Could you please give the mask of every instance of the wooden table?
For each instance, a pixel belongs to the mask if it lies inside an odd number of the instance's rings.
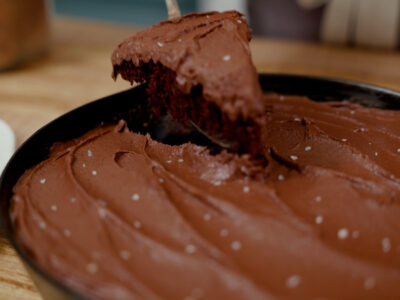
[[[110,78],[111,71],[110,56],[112,51],[119,42],[134,33],[136,29],[89,22],[57,18],[53,25],[53,46],[48,56],[40,60],[12,71],[0,74],[0,117],[8,122],[15,131],[18,146],[41,126],[73,108],[95,99],[128,88],[129,84],[121,80],[115,82]],[[302,43],[260,39],[255,39],[252,43],[253,58],[257,67],[260,72],[272,72],[317,75],[336,77],[372,83],[398,90],[400,90],[400,53],[353,49]],[[13,250],[0,233],[0,299],[25,299],[34,300],[40,297]]]

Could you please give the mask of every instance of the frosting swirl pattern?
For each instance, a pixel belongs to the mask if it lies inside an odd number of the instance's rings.
[[[256,165],[247,157],[224,152],[212,156],[205,147],[189,144],[169,146],[129,131],[123,122],[115,126],[100,127],[73,141],[54,146],[48,159],[26,172],[15,187],[11,210],[16,236],[34,260],[45,270],[72,288],[91,297],[101,299],[399,299],[400,292],[400,112],[366,108],[347,103],[317,103],[304,98],[265,96],[267,128],[262,136],[267,166]]]

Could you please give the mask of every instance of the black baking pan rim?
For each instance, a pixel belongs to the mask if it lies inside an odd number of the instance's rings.
[[[35,132],[15,153],[4,170],[0,179],[0,225],[5,236],[20,257],[42,295],[51,299],[70,299],[87,300],[88,298],[71,289],[40,268],[26,253],[13,236],[9,206],[13,187],[23,172],[46,158],[50,148],[54,142],[71,140],[85,133],[103,122],[115,122],[119,119],[129,117],[126,112],[130,111],[136,117],[140,116],[140,125],[146,116],[140,115],[146,102],[145,86],[142,85],[89,103],[75,109],[61,116]],[[311,76],[280,74],[260,74],[260,81],[264,91],[287,95],[307,96],[316,101],[344,100],[378,108],[400,110],[400,92],[393,91],[388,89],[368,84],[339,79]],[[140,126],[133,126],[132,130],[144,133],[147,129]],[[76,119],[82,121],[77,123]],[[23,157],[28,153],[28,157]]]

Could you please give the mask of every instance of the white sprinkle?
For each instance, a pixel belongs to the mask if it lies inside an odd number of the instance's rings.
[[[208,15],[206,15],[206,18],[210,18],[210,16]]]
[[[178,42],[182,42],[182,39],[180,38],[179,37]]]
[[[287,288],[294,288],[298,286],[301,282],[301,277],[298,275],[293,275],[291,276],[287,279],[286,284]]]
[[[92,157],[93,155],[92,151],[90,150],[88,150],[88,157]]]
[[[317,202],[321,202],[322,198],[321,196],[316,196],[315,201]]]
[[[159,178],[159,182],[162,183],[164,182],[164,179],[163,178]]]
[[[291,155],[290,158],[294,161],[298,160],[298,157],[294,155]]]
[[[234,241],[233,243],[232,241],[231,248],[236,251],[240,250],[242,246],[240,242],[238,241]]]
[[[157,42],[157,44],[159,47],[163,47],[165,45],[163,43],[159,42]]]
[[[92,273],[92,274],[97,272],[98,271],[98,267],[96,263],[93,262],[89,263],[86,267],[87,271],[90,273]]]
[[[135,228],[141,228],[142,225],[140,221],[134,221],[133,225],[134,225]]]
[[[166,163],[170,164],[171,162],[172,164],[172,160],[167,160]]]
[[[323,216],[319,215],[320,216],[316,216],[315,220],[316,224],[322,224],[323,220]]]
[[[185,251],[190,254],[194,253],[196,250],[197,249],[196,246],[195,246],[191,244],[190,244],[185,247]]]
[[[207,213],[207,215],[206,213],[203,217],[204,221],[209,221],[211,219],[211,215]]]
[[[242,20],[237,20],[237,23],[241,24],[242,22]]]
[[[250,189],[250,187],[248,186],[244,186],[243,189],[244,194],[245,193],[249,193]]]
[[[132,195],[131,199],[135,201],[138,201],[140,199],[140,195],[136,193]]]
[[[51,208],[52,211],[57,211],[57,206],[56,205],[52,205]]]
[[[342,139],[343,142],[347,142],[349,140],[345,138]]]
[[[230,55],[227,55],[223,56],[222,60],[223,58],[223,61],[227,61],[231,60],[231,56]]]
[[[220,236],[223,237],[224,237],[228,236],[228,232],[229,233],[227,229],[222,229],[220,232]]]
[[[397,152],[400,153],[400,148],[399,149],[398,147]]]
[[[305,149],[305,151],[309,151],[313,148],[310,146],[306,146]]]
[[[75,203],[77,199],[74,197],[73,197],[70,199],[71,203]]]
[[[284,101],[285,99],[285,97],[281,95],[279,98],[280,101]]]
[[[355,111],[351,110],[350,113],[351,114],[355,114]]]
[[[82,165],[83,168],[86,168],[86,164],[84,162]]]
[[[386,237],[382,239],[382,249],[384,253],[386,253],[390,251],[391,249],[391,242],[389,238],[387,237]]]
[[[44,221],[40,221],[39,223],[39,227],[42,229],[45,229],[46,227],[46,223]]]
[[[352,233],[352,237],[353,239],[357,239],[359,236],[359,231],[358,230],[354,230]]]
[[[279,176],[278,174],[278,179],[279,181],[283,181],[285,179],[284,175],[280,174]]]
[[[300,122],[301,120],[301,118],[297,117],[296,118],[295,116],[294,121]]]
[[[375,286],[376,282],[374,278],[372,277],[368,277],[370,278],[365,279],[364,284],[364,288],[367,290],[373,289]]]
[[[116,56],[118,59],[120,55],[117,51]],[[129,44],[129,43],[128,42],[128,44]]]
[[[220,181],[216,181],[212,184],[215,186],[219,186],[223,183]]]
[[[64,231],[64,235],[67,237],[69,237],[71,234],[70,230],[66,229]]]
[[[184,162],[184,159],[180,158],[182,159],[178,159],[179,164],[180,163]]]
[[[97,171],[95,170],[93,170],[92,173],[93,176],[97,175]]]
[[[129,259],[131,255],[129,251],[125,250],[121,250],[123,251],[120,251],[120,255],[122,259],[127,260]]]
[[[357,128],[352,131],[355,133],[361,132],[365,132],[368,130],[365,128]]]
[[[99,199],[98,201],[97,199],[97,203],[101,206],[106,207],[107,205],[108,204],[104,201]]]
[[[99,208],[98,211],[99,217],[103,219],[106,217],[106,210],[103,208]]]
[[[347,238],[349,233],[348,230],[349,229],[343,228],[339,230],[337,234],[337,237],[342,240],[346,239]]]
[[[40,182],[41,184],[45,184],[46,180],[45,178],[41,179]]]

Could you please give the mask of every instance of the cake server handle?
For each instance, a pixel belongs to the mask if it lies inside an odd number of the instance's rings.
[[[181,15],[181,14],[177,0],[165,0],[168,12],[168,15],[169,19],[170,19],[182,16]]]

